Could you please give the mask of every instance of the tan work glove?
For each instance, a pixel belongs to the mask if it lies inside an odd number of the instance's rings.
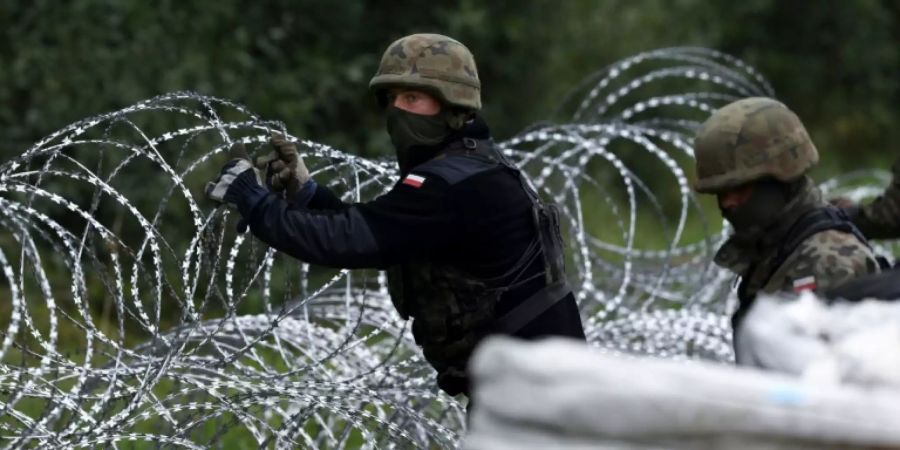
[[[256,167],[266,172],[267,181],[271,190],[276,193],[283,192],[287,198],[292,198],[310,178],[309,172],[295,145],[279,133],[272,133],[269,141],[274,149],[269,155],[258,157],[256,161]]]

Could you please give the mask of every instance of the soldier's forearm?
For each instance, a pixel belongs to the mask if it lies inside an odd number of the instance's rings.
[[[869,239],[893,239],[900,238],[900,160],[893,167],[894,176],[891,185],[885,190],[884,194],[868,204],[862,206],[855,211],[851,211],[851,215],[854,222]]]
[[[340,268],[379,268],[383,266],[379,247],[365,220],[355,207],[327,213],[319,213],[298,209],[289,208],[286,202],[270,194],[247,217],[251,230],[256,237],[279,250],[303,261],[318,265]]]

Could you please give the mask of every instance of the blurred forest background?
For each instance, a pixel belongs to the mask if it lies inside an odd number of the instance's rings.
[[[5,2],[0,7],[0,128],[0,159],[19,153],[41,137],[77,119],[120,108],[149,97],[177,90],[191,90],[235,100],[267,119],[283,120],[294,134],[368,156],[391,154],[382,119],[366,86],[387,43],[412,31],[450,34],[469,46],[476,56],[482,81],[486,117],[500,140],[535,122],[549,118],[562,97],[579,81],[616,60],[650,49],[685,45],[710,47],[735,55],[755,66],[772,82],[779,98],[801,115],[825,160],[816,173],[822,177],[857,168],[885,168],[899,153],[900,126],[900,2],[894,0],[746,1],[662,0],[487,1],[431,2],[354,0],[245,1],[106,0]]]

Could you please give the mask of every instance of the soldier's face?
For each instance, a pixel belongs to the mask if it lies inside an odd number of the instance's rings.
[[[745,185],[734,188],[728,191],[717,193],[720,210],[727,211],[733,210],[747,203],[753,194],[754,188],[752,184]]]
[[[785,208],[794,194],[789,185],[774,179],[761,179],[718,194],[718,201],[723,217],[728,220],[737,232],[749,232],[755,229],[762,230],[767,228],[776,222],[783,216]]]
[[[427,92],[417,90],[402,88],[393,88],[388,91],[388,103],[399,109],[415,114],[430,116],[440,113],[441,109],[441,104],[439,100]]]

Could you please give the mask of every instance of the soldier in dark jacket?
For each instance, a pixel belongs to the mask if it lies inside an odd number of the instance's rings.
[[[397,153],[400,178],[389,192],[367,203],[346,204],[328,189],[312,181],[294,145],[275,135],[273,156],[260,162],[272,176],[270,190],[263,186],[250,161],[240,159],[230,162],[207,191],[212,199],[235,206],[256,237],[284,253],[313,264],[344,268],[375,268],[387,270],[391,298],[401,317],[413,319],[412,332],[426,359],[436,369],[438,386],[450,395],[470,393],[465,368],[474,346],[487,335],[498,333],[532,339],[549,336],[585,337],[577,305],[563,273],[563,252],[555,207],[542,202],[519,170],[504,157],[492,141],[488,127],[477,113],[481,109],[480,86],[474,59],[466,47],[449,37],[433,34],[416,34],[397,40],[386,51],[370,86],[386,109],[387,129]]]

